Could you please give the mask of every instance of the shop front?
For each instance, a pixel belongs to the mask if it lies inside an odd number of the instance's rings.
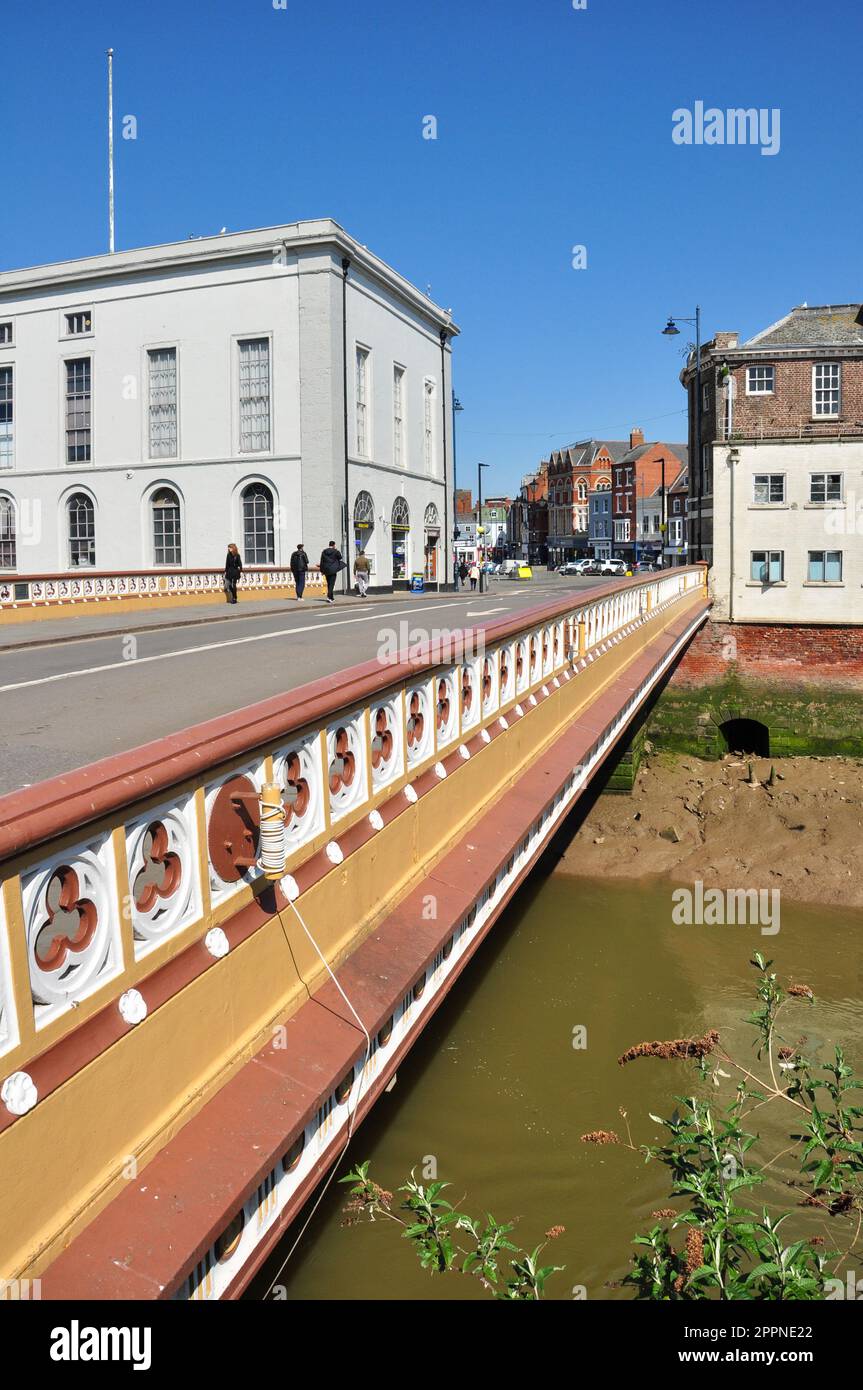
[[[439,516],[435,503],[431,503],[425,508],[424,523],[424,578],[426,585],[437,585],[439,581],[440,547],[441,530]]]
[[[408,504],[404,497],[396,497],[392,511],[391,530],[392,542],[392,578],[394,586],[403,587],[410,581],[410,516]]]

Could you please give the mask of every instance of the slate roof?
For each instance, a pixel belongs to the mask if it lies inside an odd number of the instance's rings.
[[[553,451],[552,456],[553,460],[569,455],[573,468],[589,466],[600,449],[604,447],[614,462],[618,462],[629,449],[629,441],[605,440],[591,438],[565,446]]]
[[[674,443],[663,441],[652,441],[636,447],[630,450],[621,458],[616,460],[617,462],[630,464],[638,461],[645,453],[658,445],[671,453],[679,460],[685,464],[688,460],[688,446],[684,444]]]
[[[830,306],[797,306],[775,324],[771,325],[740,346],[775,347],[863,346],[863,305],[856,303]]]

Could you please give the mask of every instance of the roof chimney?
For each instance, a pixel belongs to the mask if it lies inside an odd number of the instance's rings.
[[[645,441],[643,431],[639,428],[633,428],[630,433],[630,449],[634,449],[643,445]]]

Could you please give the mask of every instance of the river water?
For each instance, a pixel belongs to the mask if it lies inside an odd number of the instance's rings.
[[[808,1053],[840,1041],[853,1061],[863,1062],[859,952],[855,912],[782,904],[780,931],[771,937],[750,926],[675,926],[670,887],[662,882],[600,882],[548,873],[541,867],[507,909],[400,1069],[396,1088],[381,1099],[356,1133],[337,1178],[354,1162],[370,1159],[372,1177],[390,1191],[433,1156],[440,1177],[454,1184],[448,1195],[473,1215],[491,1211],[499,1221],[518,1217],[517,1241],[530,1250],[553,1224],[567,1229],[547,1250],[548,1262],[567,1266],[549,1283],[547,1297],[572,1298],[574,1286],[583,1286],[589,1299],[632,1298],[632,1291],[609,1288],[628,1271],[632,1234],[649,1229],[651,1210],[671,1205],[666,1170],[622,1148],[581,1144],[583,1132],[607,1128],[626,1136],[620,1106],[628,1112],[634,1143],[658,1141],[662,1133],[648,1112],[669,1116],[676,1096],[699,1086],[692,1064],[642,1058],[620,1068],[617,1057],[638,1041],[698,1035],[715,1026],[725,1047],[745,1065],[754,1065],[753,1031],[743,1020],[752,1007],[756,973],[747,963],[754,950],[774,959],[781,981],[810,984],[819,1003],[794,1002],[786,1036],[806,1035]],[[417,1299],[488,1297],[473,1279],[426,1274],[392,1222],[342,1227],[344,1191],[334,1180],[286,1267],[278,1273],[297,1232],[295,1227],[248,1292],[262,1299],[275,1278],[289,1299]],[[789,1107],[776,1102],[758,1112],[758,1125],[773,1154],[794,1123]],[[805,1235],[824,1230],[823,1219],[807,1213],[795,1218]],[[573,1048],[574,1029],[586,1028],[586,1048]]]

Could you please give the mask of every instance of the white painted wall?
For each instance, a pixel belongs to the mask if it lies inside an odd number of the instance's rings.
[[[359,487],[366,487],[389,519],[395,495],[402,490],[410,505],[416,569],[422,567],[422,524],[426,505],[434,501],[444,527],[441,409],[441,358],[439,332],[450,318],[333,223],[321,222],[213,238],[0,275],[0,320],[14,323],[14,343],[0,349],[0,364],[11,361],[15,370],[15,450],[13,468],[0,471],[0,494],[12,498],[18,510],[17,573],[37,574],[69,570],[65,504],[73,491],[87,492],[96,502],[96,569],[147,569],[154,564],[149,498],[157,483],[172,486],[182,502],[184,568],[221,566],[229,540],[243,546],[240,494],[250,480],[269,486],[276,505],[276,564],[285,563],[300,538],[314,561],[331,536],[341,545],[345,482],[342,353],[342,255],[351,259],[347,290],[349,441],[355,455],[354,343],[361,340],[372,350],[372,457],[350,464],[349,512]],[[268,336],[271,346],[271,448],[265,452],[240,453],[237,338]],[[147,348],[176,346],[178,367],[178,458],[152,460],[148,456]],[[92,357],[92,463],[65,464],[65,359]],[[392,449],[392,362],[407,368],[406,468],[394,470]],[[437,384],[434,417],[436,468],[430,475],[423,466],[422,382],[427,377]],[[64,313],[81,308],[93,313],[93,334],[69,339],[64,332]],[[391,575],[387,546],[375,582],[388,585]]]
[[[728,446],[714,446],[713,486],[714,544],[710,579],[717,619],[730,617],[731,543],[731,471],[734,467],[734,581],[733,614],[735,621],[860,624],[863,617],[863,444],[859,441],[738,444],[738,463],[730,465]],[[808,552],[812,550],[841,550],[843,555],[842,584],[811,584],[808,580]],[[754,550],[784,550],[784,582],[765,586],[750,579],[750,556]],[[809,476],[811,472],[843,474],[844,502],[840,505],[816,505],[809,502]],[[765,505],[754,503],[754,475],[785,473],[785,503]]]

